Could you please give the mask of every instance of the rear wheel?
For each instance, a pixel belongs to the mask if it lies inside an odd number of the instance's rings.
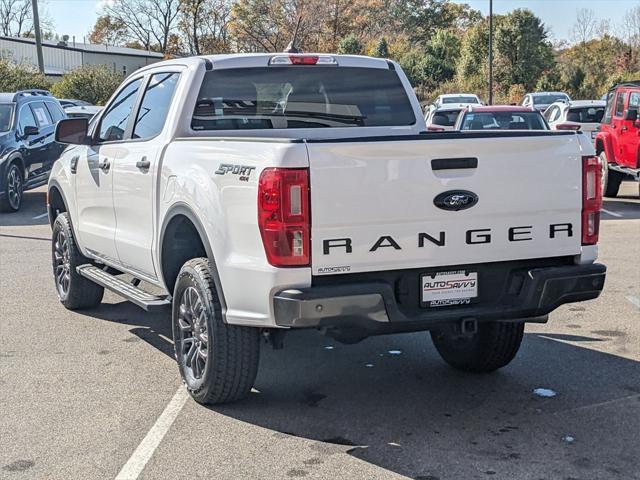
[[[81,265],[92,262],[82,255],[75,242],[68,213],[64,212],[57,216],[53,226],[52,241],[52,261],[55,284],[60,302],[67,308],[71,310],[94,307],[101,303],[105,289],[78,274],[76,268]]]
[[[619,172],[613,171],[608,168],[606,153],[602,151],[599,156],[602,164],[602,187],[603,195],[607,197],[616,197],[620,188],[624,176]]]
[[[441,357],[450,365],[457,369],[468,372],[481,373],[491,372],[505,366],[512,361],[519,349],[523,337],[524,323],[498,322],[479,323],[477,331],[474,335],[458,335],[444,331],[432,331],[431,336],[434,344]]]
[[[22,172],[17,163],[12,163],[7,169],[5,174],[4,183],[5,187],[4,196],[0,202],[0,211],[7,212],[14,212],[20,209],[22,202],[24,185]]]
[[[225,324],[223,320],[219,296],[212,278],[209,260],[205,258],[197,258],[187,261],[180,270],[174,290],[172,316],[175,353],[181,375],[191,396],[198,402],[204,404],[217,404],[235,401],[247,396],[250,392],[257,374],[259,359],[260,338],[259,329]]]

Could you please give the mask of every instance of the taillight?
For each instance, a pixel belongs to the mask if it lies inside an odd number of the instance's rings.
[[[586,156],[582,158],[583,163],[582,208],[582,245],[592,245],[597,244],[599,234],[600,212],[602,201],[602,169],[599,158],[595,156]]]
[[[310,262],[310,212],[309,189],[309,171],[305,168],[267,168],[260,174],[258,189],[258,223],[268,262],[272,265],[278,267],[308,266]]]

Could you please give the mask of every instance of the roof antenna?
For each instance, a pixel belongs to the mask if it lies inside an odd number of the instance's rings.
[[[289,44],[287,46],[284,51],[284,53],[288,53],[292,54],[301,53],[301,50],[299,49],[295,46],[299,29],[302,17],[302,15],[301,14],[298,18],[293,38]]]

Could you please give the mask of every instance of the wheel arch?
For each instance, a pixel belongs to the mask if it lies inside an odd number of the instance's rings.
[[[19,167],[22,174],[23,183],[26,179],[26,167],[22,155],[17,151],[12,152],[14,153],[9,154],[6,163],[7,167],[14,163],[18,164]]]
[[[47,209],[49,217],[49,221],[52,227],[59,213],[66,212],[70,213],[68,207],[68,203],[64,191],[58,181],[52,178],[49,182],[47,190]],[[72,228],[73,230],[73,223]]]
[[[179,270],[186,261],[204,254],[209,260],[212,270],[212,274],[221,304],[223,318],[226,324],[226,303],[217,266],[208,236],[202,223],[190,207],[182,202],[171,206],[164,218],[160,232],[158,248],[159,269],[162,280],[169,293],[172,295]],[[183,227],[182,233],[187,237],[183,239],[189,248],[184,248],[176,242],[167,243],[168,239],[174,239],[179,227]]]

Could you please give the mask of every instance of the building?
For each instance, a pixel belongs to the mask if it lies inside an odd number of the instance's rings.
[[[146,65],[162,60],[164,54],[143,50],[99,44],[78,43],[74,41],[57,41],[43,40],[42,45],[45,75],[54,80],[61,77],[65,73],[82,66],[91,65],[104,65],[125,76]],[[7,59],[22,64],[27,64],[38,68],[37,53],[34,38],[21,38],[0,36],[0,59]]]

